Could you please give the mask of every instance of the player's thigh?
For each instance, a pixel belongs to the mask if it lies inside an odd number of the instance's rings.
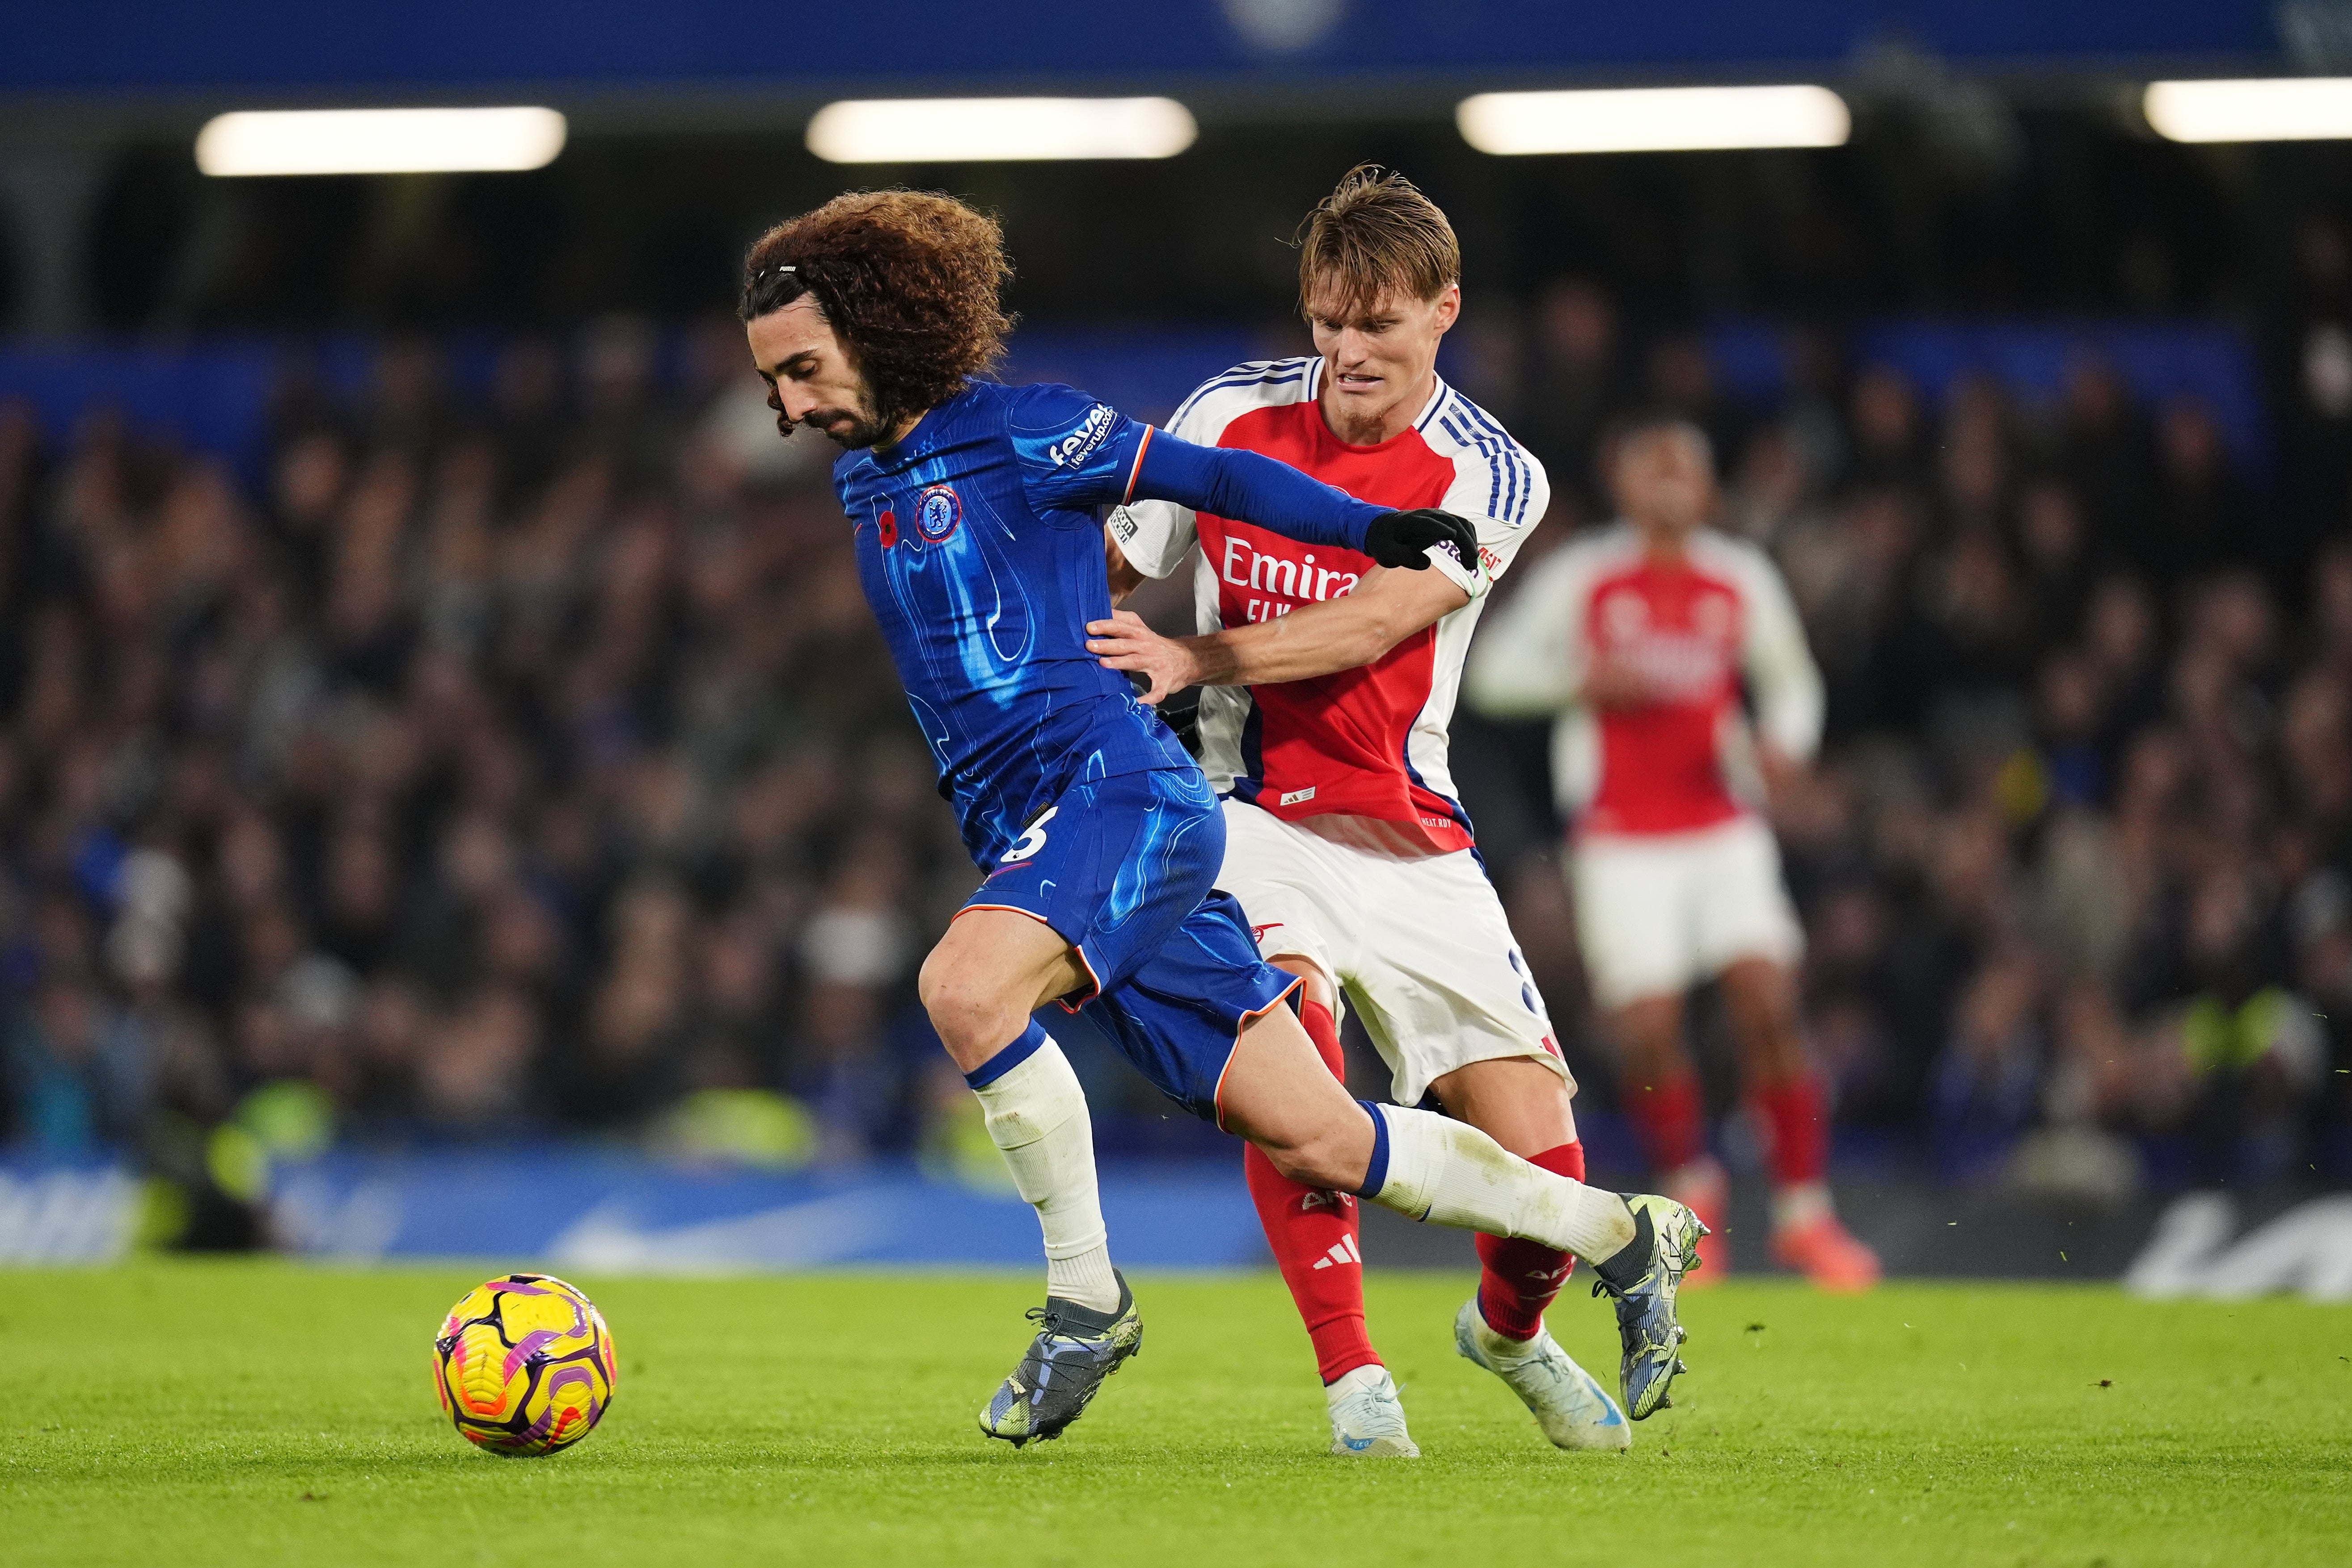
[[[1768,826],[1758,818],[1743,818],[1711,831],[1696,852],[1696,871],[1704,894],[1696,910],[1696,954],[1703,974],[1716,974],[1739,961],[1756,959],[1784,967],[1795,965],[1805,949],[1802,931],[1784,885],[1777,844]]]
[[[1262,956],[1268,960],[1304,959],[1318,972],[1334,997],[1340,976],[1348,971],[1355,937],[1353,912],[1363,903],[1363,889],[1354,885],[1345,852],[1255,805],[1230,798],[1222,803],[1227,842],[1217,886],[1239,901]]]
[[[1263,1147],[1284,1174],[1317,1184],[1355,1189],[1365,1173],[1375,1136],[1370,1119],[1324,1066],[1304,1028],[1286,1008],[1278,1007],[1244,1026],[1220,1094],[1220,1124]]]
[[[1417,1104],[1434,1081],[1472,1062],[1512,1058],[1538,1062],[1565,1091],[1573,1087],[1559,1051],[1554,1026],[1512,932],[1497,894],[1467,851],[1412,861],[1374,861],[1365,876],[1368,895],[1359,914],[1361,940],[1348,982],[1367,1029],[1392,1070],[1392,1096],[1402,1104]]]
[[[1594,1000],[1603,1010],[1615,1010],[1649,996],[1682,994],[1697,976],[1697,957],[1692,910],[1705,897],[1691,873],[1690,856],[1681,836],[1595,836],[1581,837],[1570,847],[1568,870],[1580,948]]]

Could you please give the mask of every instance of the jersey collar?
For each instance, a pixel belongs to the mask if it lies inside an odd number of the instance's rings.
[[[1413,423],[1412,429],[1424,430],[1436,416],[1451,391],[1442,375],[1433,375],[1434,385],[1432,395]]]
[[[930,431],[936,428],[947,410],[963,402],[972,395],[974,384],[969,382],[961,391],[925,411],[899,441],[887,448],[871,447],[868,454],[878,468],[886,471],[894,472],[903,468],[921,457]]]

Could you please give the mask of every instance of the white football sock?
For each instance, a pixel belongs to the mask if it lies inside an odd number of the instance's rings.
[[[1365,1188],[1359,1195],[1412,1217],[1504,1237],[1534,1239],[1597,1264],[1622,1251],[1636,1236],[1633,1215],[1620,1195],[1543,1170],[1510,1153],[1476,1128],[1433,1113],[1389,1106],[1368,1106],[1381,1133]]]
[[[1048,1294],[1104,1312],[1117,1308],[1120,1290],[1112,1269],[1099,1200],[1087,1107],[1081,1085],[1058,1046],[1034,1023],[1029,1031],[966,1079],[981,1078],[972,1087],[982,1106],[989,1134],[1006,1160],[1020,1194],[1038,1213],[1046,1257]],[[1001,1060],[1020,1052],[1013,1065],[999,1068]]]

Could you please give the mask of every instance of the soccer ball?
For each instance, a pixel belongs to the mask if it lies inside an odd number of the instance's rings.
[[[617,1377],[613,1337],[596,1307],[575,1287],[551,1276],[518,1273],[490,1279],[464,1297],[449,1312],[434,1344],[434,1381],[442,1408],[462,1436],[487,1452],[504,1457],[538,1457],[557,1452],[579,1441],[593,1428],[611,1402]]]

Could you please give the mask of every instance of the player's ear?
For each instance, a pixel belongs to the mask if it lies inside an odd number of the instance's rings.
[[[1450,284],[1438,298],[1435,315],[1435,331],[1442,336],[1458,320],[1461,308],[1461,289],[1459,284]]]

